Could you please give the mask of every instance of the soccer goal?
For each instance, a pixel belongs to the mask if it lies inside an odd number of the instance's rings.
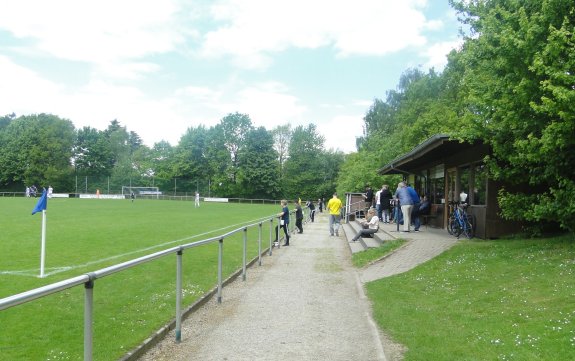
[[[152,187],[132,186],[122,186],[122,195],[130,197],[132,193],[136,196],[155,196],[157,199],[162,193],[158,187]]]

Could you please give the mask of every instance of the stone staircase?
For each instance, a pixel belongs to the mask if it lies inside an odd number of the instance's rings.
[[[354,220],[342,224],[342,228],[349,245],[351,252],[354,253],[360,252],[366,250],[370,248],[376,248],[381,246],[384,242],[395,239],[392,235],[382,229],[381,224],[379,231],[374,234],[372,238],[360,238],[355,242],[351,242],[351,239],[360,231],[362,227],[360,221]]]

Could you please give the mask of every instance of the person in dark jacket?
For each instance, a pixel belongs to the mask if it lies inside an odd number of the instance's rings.
[[[430,205],[430,203],[427,197],[427,196],[424,195],[420,206],[419,209],[419,214],[422,215],[429,215],[431,210]]]
[[[364,215],[367,215],[367,211],[372,207],[374,198],[374,193],[371,187],[366,185],[365,192],[363,195],[364,200],[365,204],[365,211]]]
[[[421,224],[419,215],[420,199],[420,198],[416,191],[409,185],[408,184],[407,189],[412,199],[413,203],[413,207],[411,213],[411,220],[414,225],[414,231],[419,233],[419,229]]]
[[[312,200],[308,200],[307,204],[306,204],[309,210],[310,214],[310,219],[312,223],[314,222],[315,214],[315,206]]]
[[[296,222],[295,224],[298,230],[297,233],[303,233],[303,224],[302,226],[303,220],[303,211],[301,206],[298,200],[294,200]]]
[[[284,230],[285,237],[285,241],[284,246],[289,246],[289,240],[290,240],[288,228],[289,224],[289,213],[288,204],[287,200],[281,200],[280,203],[282,208],[282,212],[278,213],[277,216],[279,219],[279,227]],[[277,225],[275,229],[276,238],[274,243],[278,244],[279,238],[279,230]]]
[[[389,186],[387,185],[383,185],[382,190],[380,193],[380,205],[382,212],[383,218],[383,222],[385,223],[389,223],[390,219],[391,199],[392,201],[393,196],[389,190]]]

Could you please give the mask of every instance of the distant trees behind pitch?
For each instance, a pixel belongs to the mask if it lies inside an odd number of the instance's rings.
[[[52,186],[58,192],[95,192],[95,188],[119,194],[122,185],[143,186],[157,186],[166,194],[194,193],[197,189],[205,196],[234,197],[266,199],[291,198],[315,198],[330,195],[335,189],[335,178],[344,159],[344,153],[324,149],[324,139],[313,124],[292,128],[289,124],[270,130],[254,126],[247,114],[234,113],[226,115],[216,126],[208,128],[204,126],[190,127],[174,146],[163,140],[150,147],[144,145],[137,133],[129,130],[113,119],[105,130],[88,127],[76,129],[71,121],[49,114],[26,115],[17,117],[13,114],[0,118],[0,191],[24,191],[25,185]]]

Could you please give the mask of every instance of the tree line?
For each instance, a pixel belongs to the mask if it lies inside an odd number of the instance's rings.
[[[150,147],[144,145],[137,133],[129,131],[116,120],[111,121],[105,131],[89,127],[76,129],[71,121],[49,114],[26,115],[17,117],[13,114],[0,118],[0,185],[4,190],[23,191],[26,185],[52,186],[59,192],[76,192],[78,179],[91,179],[87,192],[110,189],[110,193],[120,193],[122,186],[154,186],[166,193],[192,193],[197,191],[214,196],[268,199],[290,198],[315,199],[331,194],[335,188],[336,175],[344,158],[344,153],[324,149],[324,139],[313,124],[293,128],[289,125],[279,126],[272,130],[254,126],[247,114],[234,113],[224,116],[217,125],[209,128],[202,125],[188,128],[175,147],[163,140]]]
[[[390,178],[378,176],[376,169],[405,153],[435,134],[442,133],[464,141],[480,140],[491,147],[491,153],[485,160],[491,178],[513,185],[528,185],[518,192],[519,187],[508,187],[501,190],[498,195],[502,216],[535,224],[554,224],[571,231],[575,230],[575,6],[572,1],[552,0],[451,0],[450,4],[458,13],[464,39],[462,47],[449,53],[447,65],[441,73],[432,70],[425,72],[415,69],[407,69],[400,79],[396,89],[387,91],[385,99],[375,99],[364,118],[364,135],[358,141],[359,151],[348,158],[340,170],[337,189],[362,190],[365,183],[379,187],[384,182],[391,184]]]

